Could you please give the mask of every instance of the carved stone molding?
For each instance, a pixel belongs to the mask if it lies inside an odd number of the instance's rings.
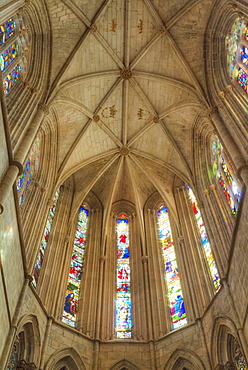
[[[161,26],[159,32],[161,33],[159,34],[165,35],[167,30],[165,26]]]
[[[122,79],[127,80],[131,79],[132,75],[132,73],[131,69],[124,68],[121,72],[121,75]]]
[[[90,27],[91,31],[92,33],[93,31],[93,33],[97,31],[97,26],[94,22],[93,25],[92,23]]]
[[[106,260],[106,256],[103,256],[103,255],[99,257],[99,261],[100,263],[104,263]]]
[[[42,103],[38,105],[38,108],[43,111],[45,116],[49,114],[49,107],[45,104]]]
[[[208,110],[207,114],[208,112],[208,116],[210,119],[212,115],[218,113],[218,108],[216,107],[212,107]]]
[[[122,146],[124,147],[120,148],[120,153],[122,156],[126,156],[129,155],[130,151],[128,147]]]
[[[19,370],[32,370],[36,369],[36,367],[34,363],[28,363],[24,360],[20,360],[17,365],[16,369]]]
[[[148,256],[142,256],[142,258],[141,259],[143,264],[147,264],[148,262]]]

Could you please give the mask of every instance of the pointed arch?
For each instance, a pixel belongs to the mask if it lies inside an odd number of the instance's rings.
[[[120,361],[110,368],[110,370],[139,370],[139,368],[127,360],[126,361],[125,359]]]
[[[182,370],[185,368],[188,370],[205,370],[205,368],[201,360],[193,352],[180,349],[176,349],[170,357],[166,365],[165,366],[164,370]]]
[[[45,370],[59,370],[64,367],[65,367],[69,370],[84,370],[86,369],[84,364],[81,358],[77,352],[72,348],[64,348],[66,349],[56,351],[50,358],[46,364],[45,366]]]

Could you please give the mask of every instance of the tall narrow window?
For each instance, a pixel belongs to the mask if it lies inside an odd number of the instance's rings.
[[[25,165],[23,173],[18,179],[17,182],[17,190],[19,194],[19,204],[22,209],[25,200],[30,190],[31,184],[35,178],[36,174],[37,174],[39,165],[40,149],[41,139],[40,134],[38,134],[35,140],[27,159]]]
[[[0,25],[0,69],[3,75],[3,83],[4,93],[8,94],[16,83],[20,80],[21,74],[23,74],[26,65],[28,48],[29,41],[28,40],[27,28],[23,26],[23,21],[20,15],[17,18],[17,14],[16,16],[9,19]],[[22,36],[20,38],[20,31]]]
[[[60,188],[58,188],[53,199],[53,203],[51,208],[49,210],[48,216],[43,236],[41,241],[39,253],[37,259],[34,270],[33,277],[33,284],[36,288],[37,285],[40,272],[43,262],[44,256],[48,242],[52,226],[53,221],[55,214],[57,202],[60,194]]]
[[[117,239],[117,260],[116,283],[116,338],[132,338],[132,316],[131,297],[130,274],[130,257],[129,234],[129,221],[127,217],[123,213],[120,218],[117,219],[116,227]]]
[[[195,217],[201,241],[209,269],[216,291],[218,291],[220,287],[220,279],[219,275],[214,258],[212,253],[210,244],[203,221],[200,210],[198,206],[197,201],[192,190],[189,186],[185,186],[188,192],[188,196],[190,201],[191,202]]]
[[[227,57],[227,63],[231,79],[239,84],[246,93],[248,93],[248,39],[247,34],[248,30],[247,21],[241,18],[237,18],[233,24],[230,32],[226,39]]]
[[[168,208],[164,206],[161,206],[157,213],[157,217],[160,243],[161,243],[163,260],[165,268],[165,277],[167,288],[167,295],[170,308],[171,317],[172,321],[172,329],[174,329],[187,324],[187,320],[186,315],[182,290],[179,275],[172,235],[168,212]]]
[[[215,136],[212,144],[213,166],[213,171],[217,178],[220,186],[227,202],[233,215],[236,216],[241,198],[241,184],[237,177],[232,165],[219,139]]]
[[[19,345],[18,341],[15,341],[12,348],[8,361],[7,366],[7,370],[15,370],[17,366],[19,358],[19,351],[18,349]]]
[[[62,322],[73,327],[76,327],[76,323],[80,290],[81,280],[83,272],[84,260],[86,241],[86,236],[88,224],[89,215],[89,211],[82,207],[80,207],[77,224],[75,238],[68,279],[66,294],[63,313],[62,318]]]

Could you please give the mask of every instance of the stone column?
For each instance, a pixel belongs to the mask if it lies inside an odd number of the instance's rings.
[[[225,125],[221,117],[218,112],[218,109],[215,107],[209,110],[209,116],[214,124],[218,132],[220,138],[231,157],[237,169],[237,172],[247,186],[248,182],[248,167],[238,147],[232,138]]]
[[[23,172],[23,163],[30,149],[32,143],[35,138],[41,123],[44,117],[45,113],[48,113],[47,107],[41,103],[38,107],[37,112],[32,121],[22,142],[21,143],[13,161],[11,162],[9,167],[6,172],[0,185],[0,215],[5,210],[3,205],[7,198],[16,180],[17,176]]]
[[[100,256],[99,261],[99,278],[98,297],[97,307],[96,318],[96,327],[95,338],[96,340],[100,340],[100,328],[101,320],[102,302],[103,286],[103,282],[104,264],[107,258],[104,256]]]
[[[153,330],[152,319],[151,308],[150,295],[149,288],[148,269],[148,256],[142,256],[141,260],[143,265],[144,280],[145,292],[146,303],[147,315],[148,335],[148,341],[151,340],[153,340]]]

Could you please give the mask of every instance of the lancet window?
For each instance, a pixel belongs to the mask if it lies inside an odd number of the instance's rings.
[[[161,245],[162,251],[163,261],[165,269],[165,279],[167,287],[167,292],[168,302],[170,307],[170,311],[172,323],[172,329],[180,327],[187,324],[186,312],[184,302],[180,280],[174,245],[173,242],[172,234],[169,217],[168,208],[162,205],[157,213],[157,217],[159,236],[159,240]]]
[[[241,198],[241,184],[225,151],[220,141],[216,135],[212,142],[213,174],[216,176],[225,198],[230,208],[232,215],[236,216]]]
[[[116,338],[132,338],[132,316],[131,293],[131,285],[130,262],[130,256],[129,233],[129,220],[124,213],[116,221],[117,249],[117,257],[116,280]]]
[[[20,79],[21,74],[23,74],[26,63],[26,55],[28,48],[28,36],[27,31],[23,24],[23,21],[19,15],[19,18],[16,16],[7,20],[0,25],[0,69],[3,75],[3,83],[4,93],[7,94],[10,92],[13,87]]]
[[[36,288],[40,274],[41,269],[43,262],[44,256],[47,246],[50,234],[52,228],[52,224],[54,219],[57,204],[60,193],[60,188],[58,188],[53,199],[53,203],[50,209],[49,210],[48,216],[45,228],[41,242],[39,251],[33,274],[33,284]]]
[[[220,287],[220,278],[212,252],[210,244],[202,217],[196,198],[192,190],[189,186],[186,186],[187,191],[189,200],[191,203],[193,210],[197,226],[200,236],[201,242],[205,255],[208,266],[214,285],[216,291],[218,291]]]
[[[248,21],[242,18],[237,18],[233,24],[230,32],[226,39],[227,57],[227,61],[230,78],[238,83],[247,94],[248,92]]]
[[[22,209],[24,202],[27,197],[27,195],[30,191],[33,182],[38,172],[39,165],[40,151],[41,142],[41,138],[40,134],[38,134],[34,142],[30,151],[27,159],[25,163],[24,170],[22,175],[18,177],[17,184],[17,189],[19,196],[19,204]]]
[[[84,261],[85,250],[86,244],[86,237],[89,219],[89,211],[81,206],[79,211],[74,243],[70,266],[65,300],[62,318],[62,322],[73,327],[76,327],[77,314],[78,310],[78,306],[80,291],[81,281],[83,273]]]

